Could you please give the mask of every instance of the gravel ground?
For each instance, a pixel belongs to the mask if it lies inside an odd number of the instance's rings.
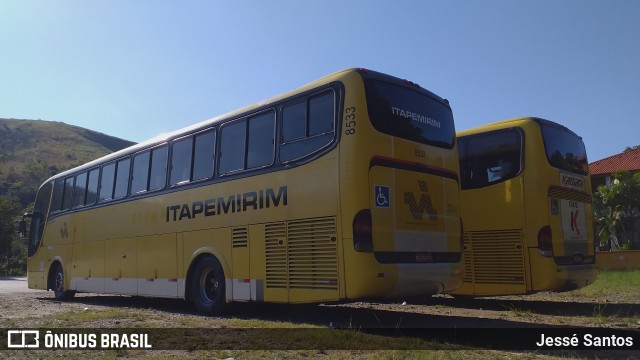
[[[351,302],[336,304],[304,305],[254,304],[236,304],[225,314],[225,318],[259,319],[332,326],[401,328],[426,327],[512,327],[540,325],[609,327],[614,328],[640,328],[640,297],[630,298],[614,294],[608,295],[606,299],[550,293],[540,293],[532,295],[487,298],[459,299],[444,294],[424,299],[412,299],[383,302]],[[93,294],[78,294],[69,302],[54,301],[52,292],[38,291],[0,293],[1,308],[0,327],[21,326],[35,326],[53,315],[68,312],[122,310],[133,309],[148,322],[159,327],[177,326],[176,318],[181,318],[183,322],[189,322],[190,318],[202,318],[193,309],[181,300],[161,299]]]
[[[72,300],[65,302],[55,301],[52,292],[22,290],[7,292],[0,285],[0,328],[128,328],[210,328],[229,329],[259,326],[288,327],[287,322],[310,326],[353,328],[461,328],[468,327],[477,329],[543,327],[550,326],[563,328],[589,327],[618,329],[640,329],[640,294],[612,294],[600,298],[550,293],[492,298],[463,299],[440,295],[424,299],[410,299],[394,301],[361,301],[336,304],[304,305],[258,304],[253,303],[235,304],[223,316],[202,316],[184,301],[178,300],[106,295],[89,293],[76,295]],[[265,357],[294,359],[315,358],[367,359],[372,358],[422,358],[421,352],[387,352],[346,350],[320,351],[198,351],[156,350],[152,352],[118,352],[115,358],[202,357],[256,359]],[[635,351],[565,352],[538,352],[475,350],[450,352],[430,352],[428,359],[473,359],[479,356],[488,359],[537,359],[580,358],[594,359],[613,358],[625,359],[638,357]],[[71,351],[54,354],[72,359],[91,357],[114,358],[108,351],[99,353]],[[44,351],[37,353],[0,351],[0,358],[30,358],[32,354],[42,358],[53,357],[52,353]]]

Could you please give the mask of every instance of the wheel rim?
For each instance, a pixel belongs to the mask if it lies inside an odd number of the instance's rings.
[[[62,271],[58,271],[56,274],[55,279],[55,290],[58,291],[63,291],[64,287],[64,276]]]
[[[200,281],[200,287],[199,285],[200,292],[200,296],[203,302],[210,304],[216,301],[216,298],[218,294],[220,285],[218,280],[213,269],[207,269],[201,274]]]

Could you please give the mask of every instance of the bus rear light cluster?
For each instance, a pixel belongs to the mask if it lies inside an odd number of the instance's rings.
[[[370,209],[363,209],[358,212],[354,217],[353,224],[353,237],[354,247],[356,251],[363,252],[373,252],[372,225],[372,218]]]
[[[548,257],[552,257],[553,255],[552,240],[552,236],[551,227],[548,225],[541,228],[538,233],[538,248],[541,256]]]

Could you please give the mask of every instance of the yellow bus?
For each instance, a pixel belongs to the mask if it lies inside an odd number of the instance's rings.
[[[217,313],[229,302],[240,301],[296,303],[333,301],[371,297],[430,295],[455,289],[462,281],[461,223],[459,213],[459,166],[453,117],[449,102],[409,81],[363,69],[349,69],[328,76],[293,91],[105,156],[46,180],[38,191],[29,228],[28,279],[29,288],[53,290],[56,298],[67,299],[77,291],[186,299],[202,312]]]
[[[581,138],[569,129],[554,122],[537,118],[516,118],[458,132],[461,173],[461,213],[464,224],[464,278],[462,286],[451,293],[468,296],[485,296],[532,293],[542,291],[567,291],[583,287],[592,283],[596,276],[593,229],[592,224],[591,187],[585,146]]]

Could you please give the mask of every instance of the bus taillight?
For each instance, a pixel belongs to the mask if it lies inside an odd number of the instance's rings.
[[[541,256],[548,257],[552,257],[553,255],[552,240],[552,236],[551,227],[548,225],[540,229],[538,233],[538,245],[539,251]]]
[[[357,213],[354,217],[353,224],[353,237],[354,247],[356,251],[363,252],[373,252],[372,227],[372,218],[370,209],[363,209]]]

